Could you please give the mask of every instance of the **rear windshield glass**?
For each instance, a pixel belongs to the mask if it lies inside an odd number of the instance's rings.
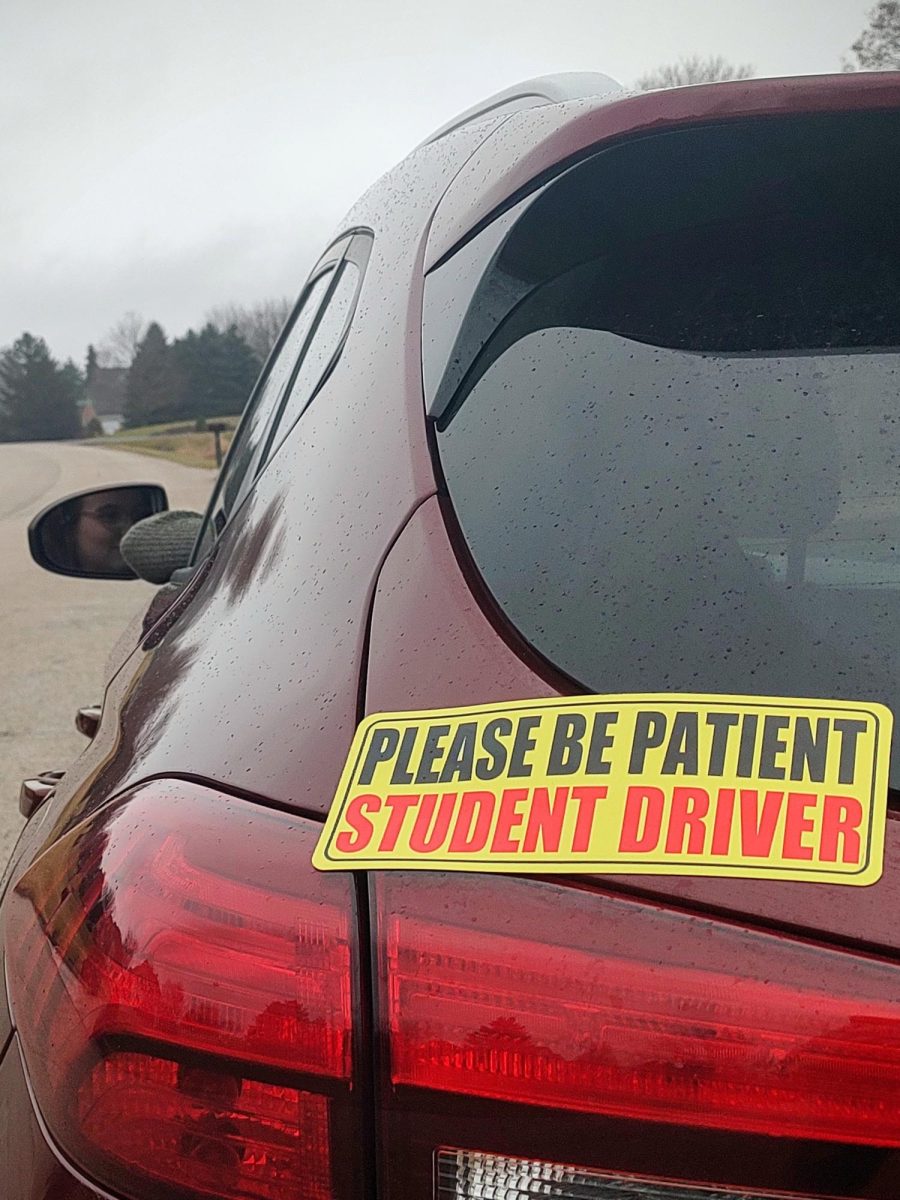
[[[431,363],[439,451],[450,497],[474,562],[511,623],[552,663],[591,691],[673,690],[879,700],[897,710],[900,672],[900,200],[896,115],[875,114],[686,131],[615,148],[574,168],[531,200],[499,240],[486,229],[479,271],[477,238],[459,253],[473,268],[445,264],[458,296],[426,309],[426,324],[458,313],[452,353],[439,372]]]

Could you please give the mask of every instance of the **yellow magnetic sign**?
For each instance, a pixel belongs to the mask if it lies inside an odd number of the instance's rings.
[[[430,869],[493,872],[586,872],[744,877],[856,885],[874,884],[882,872],[892,714],[879,704],[801,699],[667,694],[567,697],[426,712],[373,715],[359,726],[313,862],[318,869]]]

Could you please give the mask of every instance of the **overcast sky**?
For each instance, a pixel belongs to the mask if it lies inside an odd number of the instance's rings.
[[[83,360],[85,348],[128,309],[160,321],[171,336],[196,323],[215,304],[295,293],[323,243],[357,195],[433,129],[488,94],[527,77],[564,70],[600,70],[627,84],[649,68],[693,52],[752,63],[760,76],[833,72],[866,22],[869,0],[464,0],[0,0],[0,126],[4,168],[0,202],[0,347],[26,330],[46,338],[55,354]]]

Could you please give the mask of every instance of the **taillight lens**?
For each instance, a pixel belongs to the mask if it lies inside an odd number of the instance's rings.
[[[130,1196],[155,1196],[160,1184],[182,1193],[250,1200],[325,1200],[340,1192],[332,1146],[346,1140],[354,1117],[350,1098],[355,916],[350,877],[318,874],[310,865],[317,825],[183,782],[149,783],[96,816],[51,847],[21,878],[8,905],[8,978],[13,1011],[34,1093],[48,1129],[64,1151],[92,1178]]]
[[[764,1200],[762,1194],[727,1189],[680,1185],[643,1177],[630,1177],[558,1163],[461,1150],[439,1150],[435,1162],[435,1200],[530,1200],[536,1196],[556,1200]],[[767,1200],[779,1200],[774,1193],[766,1193]]]
[[[391,1084],[549,1109],[707,1129],[894,1147],[900,1146],[900,971],[891,964],[636,901],[537,881],[481,877],[429,878],[427,886],[411,878],[384,874],[377,883],[382,981],[382,1017],[389,1031]]]

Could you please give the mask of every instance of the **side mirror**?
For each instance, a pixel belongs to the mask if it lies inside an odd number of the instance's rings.
[[[204,519],[202,514],[184,510],[170,510],[155,515],[133,526],[123,537],[120,548],[123,558],[140,579],[159,585],[185,581],[175,577],[187,568]]]
[[[29,546],[33,560],[47,571],[71,576],[96,579],[134,579],[138,576],[126,563],[120,552],[120,541],[134,524],[169,508],[164,488],[151,484],[115,485],[76,493],[44,509],[31,522],[28,529]]]

